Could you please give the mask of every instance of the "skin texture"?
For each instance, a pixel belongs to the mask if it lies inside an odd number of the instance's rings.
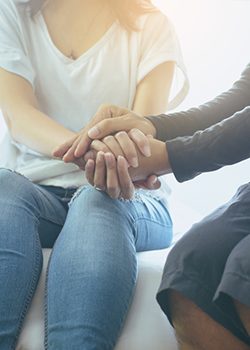
[[[132,129],[136,128],[140,130],[145,134],[157,135],[155,129],[151,122],[144,118],[138,114],[146,115],[153,114],[157,114],[167,109],[167,101],[170,90],[174,67],[173,62],[165,62],[154,69],[145,77],[137,87],[137,89],[134,104],[135,113],[127,109],[111,105],[105,104],[100,107],[96,114],[88,125],[77,133],[77,135],[71,138],[64,143],[58,146],[53,152],[53,156],[61,158],[66,163],[74,161],[75,159],[84,155],[87,151],[92,139],[88,136],[88,131],[98,123],[102,121],[102,127],[106,128],[105,119],[116,118],[121,117],[117,122],[120,123],[118,130],[112,130],[107,128],[106,136],[116,131],[125,131],[129,132]],[[133,157],[137,157],[135,151],[132,157],[128,159],[129,164],[133,166],[130,161]],[[165,79],[169,83],[165,84]],[[158,99],[161,95],[161,101]]]
[[[72,157],[69,155],[65,156],[65,162],[71,162],[76,164],[83,169],[85,165],[83,154],[88,150],[92,140],[87,134],[88,130],[104,118],[109,118],[108,113],[105,117],[103,113],[96,114],[89,124],[82,130],[76,134],[65,128],[40,111],[35,94],[30,83],[20,76],[15,75],[0,68],[0,108],[2,109],[4,117],[12,138],[15,142],[20,143],[41,154],[46,156],[61,159],[63,158],[58,150],[51,152],[59,145],[63,144],[65,149],[66,141],[74,139],[78,137],[84,135],[84,152],[80,155]],[[42,13],[47,26],[48,31],[54,44],[64,55],[68,56],[72,48],[76,46],[74,54],[77,58],[86,52],[100,40],[114,22],[114,19],[109,11],[107,2],[102,0],[84,1],[80,0],[64,1],[55,0],[46,2],[42,9]],[[156,113],[166,110],[169,92],[172,80],[174,68],[174,62],[164,62],[149,73],[138,85],[134,102],[134,109],[140,113]],[[151,100],[145,105],[143,96],[151,96]],[[84,40],[79,41],[87,28],[88,30],[84,36]],[[67,35],[67,41],[63,34],[63,30]],[[94,21],[90,24],[90,19],[95,17]],[[135,156],[137,152],[133,151]]]
[[[226,329],[217,323],[201,310],[197,305],[177,291],[169,290],[169,302],[172,321],[177,335],[181,350],[212,350],[216,349],[223,350],[249,350],[250,347],[238,339]]]
[[[94,186],[106,192],[113,198],[122,197],[128,199],[132,198],[134,191],[133,184],[136,189],[142,187],[151,190],[160,188],[160,182],[157,177],[171,172],[171,168],[168,160],[168,156],[165,143],[151,138],[148,139],[152,154],[149,158],[142,155],[136,145],[135,146],[138,158],[138,167],[129,167],[124,157],[118,155],[117,160],[111,152],[104,153],[103,151],[91,151],[84,156],[87,163],[85,170],[88,181]]]
[[[53,150],[53,156],[61,158],[66,162],[71,162],[85,154],[88,150],[93,139],[94,138],[89,136],[89,130],[92,129],[96,130],[95,125],[101,126],[104,129],[103,136],[107,136],[116,132],[117,131],[127,131],[132,140],[136,141],[136,134],[138,138],[138,133],[134,132],[130,129],[137,128],[144,134],[156,135],[155,129],[152,123],[138,114],[127,109],[107,104],[102,104],[95,115],[85,128],[81,130],[71,138]],[[128,148],[124,147],[122,155],[126,154],[129,164],[133,166],[131,162],[133,158],[138,156],[132,146],[128,144]],[[149,145],[147,141],[148,140],[140,138],[141,141],[138,140],[138,144],[142,153],[146,155],[146,156],[150,154],[150,149],[145,154],[144,147]],[[102,138],[97,135],[96,139]],[[131,149],[134,151],[130,154]],[[116,137],[120,137],[117,134]]]

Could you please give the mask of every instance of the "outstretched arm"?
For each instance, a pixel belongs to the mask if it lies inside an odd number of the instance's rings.
[[[74,133],[61,125],[40,111],[38,103],[31,84],[24,78],[0,68],[0,106],[6,123],[13,141],[22,144],[35,151],[47,157],[51,158],[51,152],[56,145],[63,142],[74,135]],[[82,166],[82,160],[78,158],[75,162],[78,166]]]
[[[119,126],[118,129],[112,131],[108,127],[109,131],[105,133],[105,136],[117,131],[129,131],[134,128],[138,129],[146,134],[156,135],[155,129],[152,123],[145,118],[141,117],[138,113],[147,115],[152,113],[156,114],[167,109],[168,98],[172,81],[174,69],[174,62],[164,62],[151,71],[138,85],[133,108],[135,112],[112,105],[102,105],[90,123],[83,129],[78,132],[76,136],[70,139],[56,148],[53,152],[54,156],[62,158],[66,162],[72,162],[75,158],[80,157],[87,151],[92,140],[92,137],[88,133],[95,125],[109,120],[118,119]],[[130,162],[133,157],[137,157],[135,151],[131,158],[127,159],[129,164],[133,166]],[[140,149],[142,153],[146,155],[144,149]]]

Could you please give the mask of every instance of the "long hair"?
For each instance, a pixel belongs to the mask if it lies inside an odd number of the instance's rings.
[[[155,6],[151,2],[151,0],[108,0],[110,4],[110,8],[113,16],[118,23],[129,32],[138,31],[139,29],[136,24],[136,18],[141,15],[156,10]],[[28,0],[25,2],[17,3],[32,17],[41,9],[44,4],[46,0]]]

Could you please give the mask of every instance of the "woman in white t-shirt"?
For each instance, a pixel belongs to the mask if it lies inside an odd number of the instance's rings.
[[[175,106],[186,96],[188,84],[179,44],[171,22],[148,2],[131,0],[30,0],[21,2],[16,0],[0,0],[0,107],[9,129],[1,145],[0,170],[0,340],[1,350],[14,349],[26,314],[38,283],[42,266],[42,248],[53,248],[47,273],[45,297],[45,349],[113,349],[122,326],[133,295],[137,275],[136,251],[159,249],[170,246],[172,234],[172,223],[164,200],[139,192],[132,200],[114,199],[88,185],[84,172],[77,167],[84,168],[84,161],[82,157],[68,164],[52,156],[52,149],[69,139],[86,126],[86,131],[99,120],[91,120],[101,103],[110,103],[131,109],[143,115],[157,114]],[[180,89],[169,98],[172,80],[179,69],[185,77]]]

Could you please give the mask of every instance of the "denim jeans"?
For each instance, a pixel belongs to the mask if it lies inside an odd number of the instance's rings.
[[[137,274],[136,252],[165,248],[170,245],[172,237],[172,222],[167,209],[162,202],[143,193],[130,200],[112,199],[105,193],[88,186],[75,190],[66,190],[61,188],[41,186],[34,184],[23,176],[7,169],[0,169],[0,350],[15,349],[22,324],[34,294],[42,268],[42,247],[53,248],[48,265],[45,292],[45,350],[113,349],[122,326],[133,296]]]

